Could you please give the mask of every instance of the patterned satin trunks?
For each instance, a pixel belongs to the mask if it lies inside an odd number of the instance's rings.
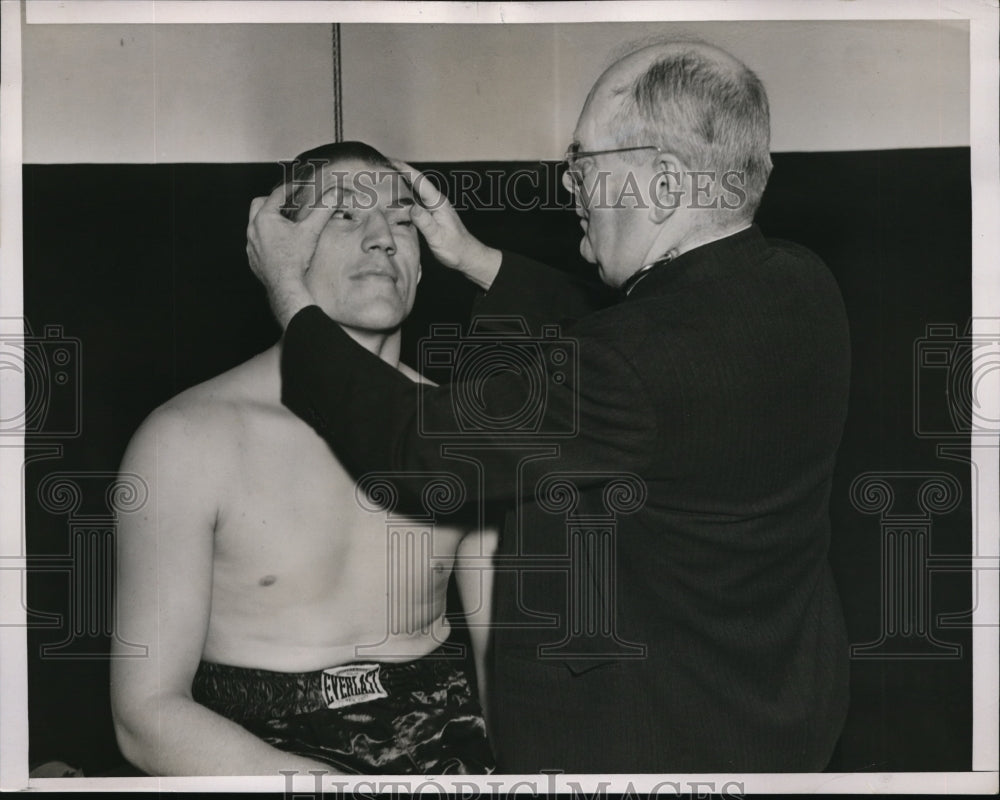
[[[330,764],[339,771],[357,774],[490,774],[495,768],[480,705],[464,668],[465,660],[448,654],[441,647],[419,660],[401,663],[354,663],[310,673],[286,673],[201,662],[192,685],[193,700],[238,723],[273,747]]]

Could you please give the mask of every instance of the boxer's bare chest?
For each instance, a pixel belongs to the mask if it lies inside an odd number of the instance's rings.
[[[234,425],[235,443],[231,469],[217,479],[224,488],[215,528],[213,603],[209,642],[220,646],[230,636],[244,638],[250,631],[265,640],[291,642],[313,640],[335,647],[347,642],[377,640],[393,632],[412,637],[443,613],[448,579],[461,531],[422,524],[408,525],[360,494],[353,479],[313,430],[285,410],[264,409],[249,411]]]

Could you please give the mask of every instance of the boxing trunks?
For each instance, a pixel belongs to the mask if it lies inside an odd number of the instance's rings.
[[[193,700],[238,723],[273,747],[330,764],[339,771],[358,774],[488,774],[494,770],[494,759],[486,738],[481,708],[464,666],[464,659],[445,654],[443,646],[419,660],[401,663],[354,663],[309,673],[286,673],[201,662],[192,685]]]

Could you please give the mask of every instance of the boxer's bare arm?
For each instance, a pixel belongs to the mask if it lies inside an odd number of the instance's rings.
[[[485,668],[491,618],[491,604],[493,573],[492,558],[497,548],[498,536],[497,530],[488,528],[483,530],[470,532],[462,540],[457,548],[454,569],[455,579],[469,628],[481,704],[485,714],[487,691],[487,678]]]
[[[498,531],[494,528],[469,531],[460,541],[456,549],[454,568],[455,579],[469,630],[481,706],[485,715],[487,692],[486,659],[490,633],[493,572],[492,561],[498,542]],[[398,367],[402,373],[416,382],[434,385],[431,381],[401,362]]]
[[[117,624],[113,656],[122,656],[116,641],[148,647],[147,658],[112,657],[111,670],[111,698],[116,735],[123,755],[140,769],[154,775],[277,775],[280,770],[334,770],[325,764],[274,749],[238,725],[192,700],[191,681],[200,662],[211,610],[213,565],[213,536],[227,451],[224,421],[182,406],[157,410],[134,435],[123,461],[122,471],[137,474],[149,485],[149,500],[139,511],[121,514],[117,538]]]

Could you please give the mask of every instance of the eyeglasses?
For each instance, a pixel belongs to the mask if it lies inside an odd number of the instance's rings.
[[[589,151],[581,151],[577,149],[578,145],[571,145],[565,153],[563,161],[566,165],[566,173],[576,188],[582,186],[582,173],[576,166],[576,162],[583,158],[606,154],[627,152],[643,150],[654,150],[661,154],[663,150],[658,146],[651,145],[645,146],[637,146]]]

